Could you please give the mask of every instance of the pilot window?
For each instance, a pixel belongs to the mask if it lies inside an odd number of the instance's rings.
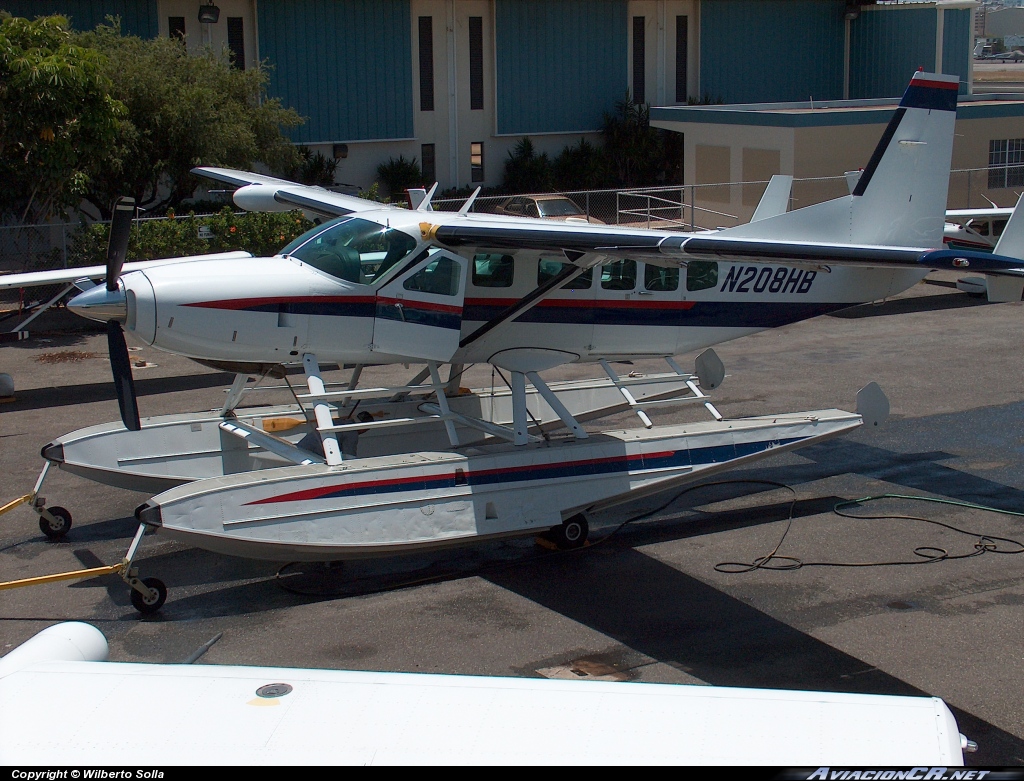
[[[447,296],[457,296],[459,288],[460,265],[451,259],[446,257],[441,257],[430,263],[418,272],[405,280],[403,284],[403,288],[410,291],[417,291],[431,294]]]
[[[601,287],[607,290],[630,291],[636,287],[637,269],[636,261],[629,259],[623,259],[618,261],[602,266],[601,281]]]
[[[538,271],[537,284],[542,285],[561,272],[568,264],[550,259],[540,259],[538,266]],[[562,285],[561,289],[569,290],[582,289],[590,289],[593,278],[593,269],[591,268],[567,283]]]
[[[644,272],[644,289],[648,291],[657,292],[669,292],[677,290],[679,285],[679,268],[669,268],[646,264]]]
[[[356,218],[342,217],[311,229],[280,250],[279,255],[291,256],[337,278],[356,283],[380,280],[384,271],[410,255],[417,245],[415,239],[401,231],[386,228],[372,222]]]
[[[489,254],[475,254],[473,263],[472,282],[475,287],[502,288],[510,287],[513,283],[514,265],[514,259],[511,255]]]
[[[992,236],[1001,236],[1007,224],[1008,219],[997,219],[992,221]]]
[[[965,226],[968,230],[982,236],[989,236],[989,224],[988,220],[971,219],[967,222]]]
[[[686,286],[688,291],[697,291],[715,287],[718,282],[718,263],[713,261],[690,261],[687,265],[687,269]]]

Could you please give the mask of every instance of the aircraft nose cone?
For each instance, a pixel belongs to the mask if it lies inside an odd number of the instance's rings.
[[[68,303],[67,308],[79,316],[101,322],[113,320],[123,323],[127,320],[127,304],[126,297],[123,287],[119,286],[117,290],[109,292],[104,285],[99,285],[78,295]]]

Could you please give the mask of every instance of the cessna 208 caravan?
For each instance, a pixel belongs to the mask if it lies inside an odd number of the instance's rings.
[[[122,204],[112,230],[106,281],[72,299],[70,309],[106,324],[123,421],[72,432],[42,448],[46,462],[97,481],[157,493],[135,512],[141,524],[126,561],[133,559],[145,528],[221,553],[283,561],[335,560],[434,548],[519,534],[549,534],[562,548],[584,544],[588,512],[681,484],[775,453],[811,444],[884,418],[889,404],[873,383],[858,395],[858,413],[824,410],[724,421],[705,393],[720,384],[725,371],[711,349],[697,356],[694,375],[682,371],[672,356],[905,291],[933,269],[967,269],[991,276],[990,297],[1020,301],[1024,280],[1024,217],[1014,214],[993,254],[941,249],[958,85],[957,77],[917,72],[850,195],[725,230],[697,234],[471,213],[472,197],[458,213],[432,211],[428,193],[414,209],[391,207],[255,174],[204,167],[195,172],[235,186],[234,203],[249,210],[304,209],[330,218],[268,258],[181,259],[122,274],[130,204]],[[144,343],[238,373],[222,410],[139,420],[123,332]],[[290,407],[239,407],[251,376],[278,375],[290,364],[304,367],[307,389]],[[711,421],[655,427],[643,409],[651,404],[688,401],[707,406]],[[426,367],[404,387],[360,388],[361,366],[416,363]],[[459,389],[461,367],[485,362],[510,378],[503,392]],[[592,363],[607,375],[602,381],[547,384],[540,373],[567,363]],[[143,611],[159,609],[167,592],[157,580],[132,575],[133,601]],[[644,427],[594,433],[581,424],[624,409],[636,411]],[[665,358],[670,372],[620,378],[611,362],[637,358]],[[334,390],[324,384],[319,363],[355,364],[351,380]],[[352,451],[351,434],[364,431]]]

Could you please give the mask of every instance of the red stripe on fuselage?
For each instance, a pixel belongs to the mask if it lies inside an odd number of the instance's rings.
[[[695,301],[675,301],[632,299],[628,300],[588,299],[566,299],[555,298],[543,300],[537,304],[537,308],[586,308],[631,309],[668,309],[689,310],[695,305]],[[499,298],[466,298],[466,306],[511,306],[519,302],[519,299]]]
[[[392,305],[396,305],[400,304],[411,308],[459,315],[462,311],[462,307],[429,302],[418,299],[407,299],[379,297],[375,300],[379,304]]]
[[[365,304],[372,303],[377,299],[371,296],[286,296],[282,297],[270,297],[235,299],[189,303],[184,306],[230,310],[240,310],[254,307],[280,304],[303,303],[328,304],[337,303]]]

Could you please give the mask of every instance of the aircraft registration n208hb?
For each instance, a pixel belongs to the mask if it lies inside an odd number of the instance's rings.
[[[993,254],[941,249],[958,86],[957,77],[917,72],[850,195],[794,211],[774,213],[725,231],[694,234],[471,213],[472,199],[457,213],[432,211],[429,194],[413,209],[391,207],[255,174],[203,167],[195,172],[236,186],[235,203],[249,210],[303,209],[329,218],[270,258],[181,260],[121,275],[122,258],[112,237],[107,283],[79,295],[68,306],[86,317],[107,322],[123,422],[76,431],[43,448],[48,461],[100,482],[160,492],[136,511],[143,527],[150,526],[200,547],[229,554],[278,560],[334,560],[439,547],[518,534],[548,533],[562,548],[584,544],[589,511],[687,482],[779,451],[797,448],[884,418],[889,405],[876,385],[862,391],[857,413],[822,410],[724,422],[705,394],[720,383],[725,371],[712,350],[697,357],[694,375],[679,369],[672,356],[905,291],[933,269],[967,269],[990,276],[989,296],[1020,301],[1024,280],[1024,218],[1014,213]],[[122,329],[148,345],[237,371],[237,379],[221,412],[139,419]],[[304,366],[309,390],[294,408],[236,409],[251,375],[262,376],[292,363]],[[401,389],[359,388],[361,365],[416,362],[426,367]],[[706,405],[713,419],[705,423],[653,427],[644,406],[687,401]],[[511,375],[506,391],[459,392],[461,366],[486,362]],[[606,379],[548,385],[539,374],[560,364],[597,363]],[[666,359],[670,372],[639,378],[618,377],[610,362],[641,357]],[[580,423],[632,407],[644,428],[590,433]],[[357,365],[350,383],[328,391],[318,371],[320,361]],[[133,597],[141,610],[154,610],[164,601],[159,588],[135,578]],[[438,373],[444,362],[452,365],[447,382]],[[351,418],[358,403],[365,419]]]

